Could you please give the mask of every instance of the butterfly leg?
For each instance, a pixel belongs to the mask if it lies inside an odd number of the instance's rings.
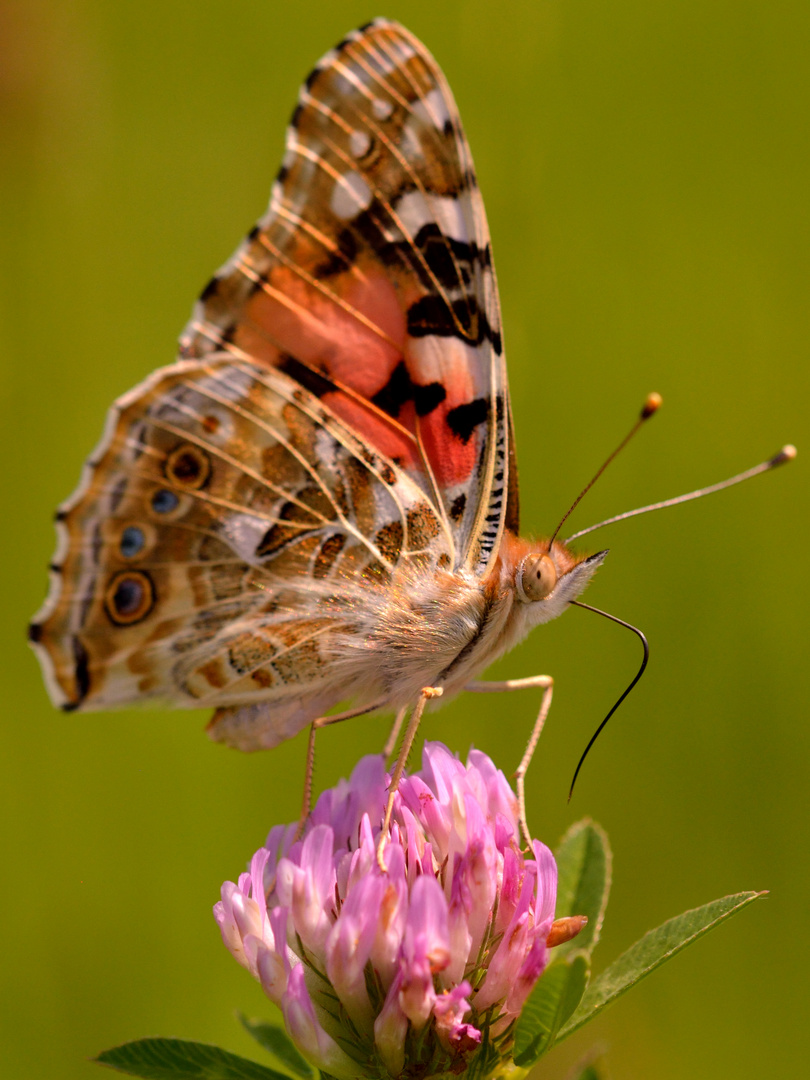
[[[527,822],[525,802],[525,776],[547,717],[550,707],[553,694],[553,677],[545,675],[539,675],[524,678],[499,681],[478,681],[468,684],[464,689],[476,692],[503,692],[535,688],[543,690],[540,708],[524,753],[514,775],[516,782],[520,828],[531,851],[532,841]]]
[[[442,687],[425,687],[421,690],[419,698],[413,709],[399,752],[390,783],[385,813],[377,849],[377,861],[381,870],[386,874],[387,870],[383,856],[385,844],[388,836],[393,808],[394,799],[427,701],[441,696],[443,692]],[[396,720],[401,724],[399,713]],[[401,715],[404,717],[404,709]]]
[[[318,729],[372,712],[384,705],[385,701],[379,701],[371,704],[342,712],[317,718],[311,723],[308,743],[301,814],[296,838],[300,838],[305,823],[311,810],[311,806],[315,756],[315,736]]]
[[[387,761],[393,753],[396,745],[407,710],[407,706],[399,710],[396,715],[393,726],[383,749],[382,754]]]

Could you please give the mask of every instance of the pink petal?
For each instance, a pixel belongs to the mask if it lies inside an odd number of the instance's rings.
[[[335,872],[332,859],[333,845],[332,831],[328,826],[320,825],[312,829],[305,838],[300,855],[300,866],[296,865],[289,857],[281,859],[278,864],[276,892],[280,903],[290,908],[296,930],[305,946],[314,953],[321,955],[326,937],[331,927],[332,921],[330,914],[334,905]]]
[[[370,957],[377,933],[378,917],[387,885],[381,875],[360,881],[349,894],[341,909],[340,916],[330,931],[325,944],[326,973],[341,1002],[355,1025],[371,1031],[374,1017],[365,982],[365,966]]]
[[[557,866],[552,853],[548,847],[535,839],[533,846],[537,868],[538,880],[537,884],[538,896],[536,907],[536,921],[539,926],[545,926],[545,934],[547,934],[554,917],[556,902],[557,880]]]
[[[447,852],[448,842],[451,830],[451,816],[446,807],[441,804],[431,789],[420,776],[412,776],[400,785],[400,793],[403,803],[421,824],[426,835],[432,842],[435,850],[440,851],[442,860]]]
[[[471,750],[467,761],[480,775],[485,785],[488,805],[488,815],[493,821],[498,813],[502,815],[512,824],[513,835],[517,835],[518,829],[518,814],[517,799],[510,785],[502,771],[495,766],[491,759],[479,751]]]
[[[343,1080],[349,1080],[362,1075],[362,1070],[340,1047],[323,1028],[317,1018],[305,982],[303,964],[298,964],[290,973],[287,988],[282,998],[281,1005],[287,1031],[300,1052],[319,1068]]]
[[[402,1010],[418,1031],[424,1025],[431,1012],[435,998],[433,975],[443,970],[450,961],[447,907],[442,888],[434,877],[420,876],[411,891],[410,903],[403,940],[400,967],[401,985],[399,999]]]
[[[408,1020],[403,1011],[399,1002],[400,990],[400,983],[398,977],[392,985],[374,1025],[374,1044],[390,1075],[395,1078],[401,1074],[404,1066],[404,1045],[408,1027]]]
[[[446,901],[441,887],[435,878],[422,875],[415,883],[411,893],[403,944],[403,952],[410,959],[424,957],[428,962],[432,972],[442,971],[449,961],[449,939]]]
[[[283,955],[270,948],[258,946],[250,966],[254,967],[263,989],[268,998],[277,1005],[281,1005],[283,995],[287,989],[289,965]],[[248,939],[249,942],[256,939]]]
[[[423,958],[402,965],[400,971],[401,980],[398,1000],[402,1010],[417,1031],[421,1030],[429,1018],[435,1002],[436,996],[429,963]]]
[[[405,930],[408,902],[407,887],[403,877],[390,874],[376,916],[376,933],[370,957],[373,968],[380,977],[383,987],[387,989],[394,978],[399,965],[400,951]]]
[[[548,949],[543,938],[537,935],[521,967],[511,985],[505,1003],[507,1012],[517,1016],[522,1009],[529,994],[546,967],[548,958]]]
[[[434,1005],[434,1014],[436,1018],[436,1029],[440,1042],[448,1049],[456,1053],[463,1053],[477,1046],[481,1039],[481,1031],[463,1022],[463,1017],[472,1009],[467,999],[471,993],[471,985],[465,980],[451,990],[438,996]]]

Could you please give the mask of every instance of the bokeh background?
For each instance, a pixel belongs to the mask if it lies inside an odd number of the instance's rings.
[[[602,1046],[614,1077],[694,1078],[798,1075],[806,1066],[810,726],[807,706],[808,346],[810,9],[804,0],[688,0],[667,4],[575,0],[495,5],[484,0],[341,2],[75,0],[5,0],[0,6],[2,241],[2,643],[1,1072],[9,1077],[86,1079],[99,1074],[88,1059],[107,1046],[152,1033],[216,1042],[251,1057],[261,1055],[232,1014],[270,1015],[260,990],[222,948],[210,911],[223,879],[236,877],[271,825],[297,815],[305,746],[301,737],[266,755],[242,756],[205,739],[203,714],[152,711],[66,717],[51,710],[23,630],[45,593],[54,508],[73,488],[111,400],[173,357],[174,343],[198,291],[264,209],[298,86],[316,59],[351,28],[382,12],[401,20],[424,40],[444,67],[465,121],[487,205],[501,287],[527,532],[550,530],[653,388],[666,406],[577,511],[572,527],[722,478],[795,441],[806,454],[790,467],[700,503],[619,525],[592,539],[613,551],[586,599],[643,627],[653,645],[650,671],[598,742],[569,807],[566,791],[580,749],[638,665],[638,642],[611,624],[575,610],[535,634],[493,670],[496,678],[550,671],[558,680],[552,713],[528,782],[532,829],[552,844],[575,818],[590,814],[608,829],[615,851],[615,885],[597,961],[603,967],[652,925],[730,891],[770,888],[771,896],[667,966],[545,1061],[543,1076],[561,1079],[592,1045]],[[502,701],[467,694],[430,718],[423,732],[463,752],[474,742],[511,771],[529,731],[537,701],[529,694]],[[317,779],[321,787],[346,774],[359,753],[379,748],[383,722],[364,718],[323,735]]]

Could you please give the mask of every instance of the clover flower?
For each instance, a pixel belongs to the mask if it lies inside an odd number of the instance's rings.
[[[553,929],[558,869],[549,848],[535,840],[531,859],[521,853],[516,799],[505,777],[485,754],[471,750],[466,767],[439,743],[425,744],[422,772],[403,776],[396,799],[390,837],[384,850],[385,873],[375,855],[389,781],[381,756],[362,758],[350,779],[323,793],[298,839],[296,825],[274,827],[237,884],[226,882],[214,911],[224,942],[238,961],[259,979],[267,996],[281,1008],[288,1033],[306,1059],[336,1078],[420,1076],[462,1072],[481,1055],[482,1076],[492,1072],[509,1059],[516,1018],[548,961],[549,944],[572,936],[584,920],[559,920]]]

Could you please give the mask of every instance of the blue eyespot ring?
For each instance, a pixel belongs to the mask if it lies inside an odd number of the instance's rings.
[[[145,537],[143,531],[136,526],[127,526],[122,532],[120,540],[120,552],[123,557],[128,558],[134,558],[142,551],[145,545]]]
[[[167,489],[159,489],[153,496],[151,502],[152,508],[156,513],[163,514],[169,513],[176,509],[179,503],[179,498],[175,493]]]

